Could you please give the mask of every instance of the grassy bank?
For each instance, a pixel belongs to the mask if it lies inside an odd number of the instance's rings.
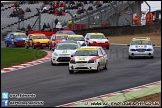
[[[21,49],[17,48],[19,49],[13,48],[1,48],[1,68],[7,68],[7,67],[16,65],[28,62],[39,59],[46,56],[48,54],[44,51],[35,49]]]

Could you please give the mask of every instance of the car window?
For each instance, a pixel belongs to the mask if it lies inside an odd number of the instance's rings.
[[[80,50],[76,51],[76,52],[74,56],[97,56],[98,54],[97,50]]]
[[[89,38],[94,39],[105,39],[107,38],[103,35],[91,35],[91,37]]]
[[[105,56],[105,52],[103,48],[99,48],[101,51],[103,56],[104,54]]]
[[[100,48],[99,47],[98,53],[99,55],[103,55],[103,54]]]
[[[56,39],[66,39],[68,37],[66,36],[56,36]]]
[[[151,41],[139,40],[135,40],[137,41],[133,41],[132,40],[131,45],[151,45],[152,44]]]
[[[33,39],[49,39],[45,36],[33,36]]]
[[[57,44],[56,47],[57,50],[74,50],[78,48],[78,44],[73,44],[68,43],[64,44]]]

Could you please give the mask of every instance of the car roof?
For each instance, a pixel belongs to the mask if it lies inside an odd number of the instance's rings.
[[[29,34],[29,35],[36,36],[47,36],[45,34],[37,33],[33,34]]]
[[[105,35],[102,33],[88,33],[91,35]]]
[[[57,36],[68,36],[68,34],[54,34]]]
[[[82,35],[68,35],[68,37],[73,37],[71,38],[76,37],[85,37]]]
[[[16,34],[25,34],[27,33],[21,32],[11,32],[9,33]]]
[[[150,41],[150,38],[148,37],[136,37],[132,39],[132,41],[143,40]]]
[[[76,41],[71,40],[68,40],[59,42],[60,43],[79,43]]]
[[[77,51],[80,50],[99,50],[97,49],[102,47],[99,46],[85,46],[78,48]]]

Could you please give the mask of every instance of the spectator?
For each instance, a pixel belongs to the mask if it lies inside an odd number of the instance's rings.
[[[43,32],[46,27],[47,29],[47,26],[45,22],[42,29]]]
[[[82,7],[84,5],[79,1],[77,4],[78,7]]]
[[[58,19],[56,17],[55,22],[55,28],[58,22]]]
[[[87,1],[83,1],[84,4],[88,4]]]
[[[66,6],[65,2],[61,2],[60,7],[66,7]]]
[[[62,16],[62,10],[61,8],[57,15],[60,16]]]
[[[55,9],[55,7],[54,9],[51,5],[49,9],[48,8],[48,13],[50,14],[54,14],[53,13]]]
[[[72,20],[68,20],[67,25],[68,27],[72,22]]]
[[[93,4],[94,1],[89,1],[89,4]]]
[[[91,6],[89,6],[87,10],[88,11],[94,10],[93,9],[93,7]]]
[[[13,11],[12,11],[9,16],[10,17],[16,17]]]
[[[51,29],[49,22],[47,25],[47,28]]]
[[[27,31],[33,30],[32,29],[31,27],[30,24],[28,24],[27,29]]]
[[[23,31],[26,31],[23,25],[22,28],[19,30]]]
[[[74,12],[73,17],[77,17],[77,13],[75,13]]]
[[[99,2],[101,1],[96,1],[94,5],[97,9],[98,8],[102,6],[103,5]]]
[[[42,13],[48,13],[48,10],[46,6],[44,6],[42,10]]]
[[[28,6],[25,11],[26,12],[31,12],[31,10]]]

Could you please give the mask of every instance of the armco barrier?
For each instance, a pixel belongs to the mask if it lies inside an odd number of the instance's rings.
[[[80,34],[84,36],[85,36],[86,33],[96,32],[100,32],[105,34],[107,36],[113,36],[126,35],[141,34],[146,33],[150,33],[154,32],[161,31],[161,25],[159,24],[155,24],[157,25],[150,25],[134,26],[116,26],[100,27],[96,27],[88,29],[76,30],[73,31],[77,34]]]

